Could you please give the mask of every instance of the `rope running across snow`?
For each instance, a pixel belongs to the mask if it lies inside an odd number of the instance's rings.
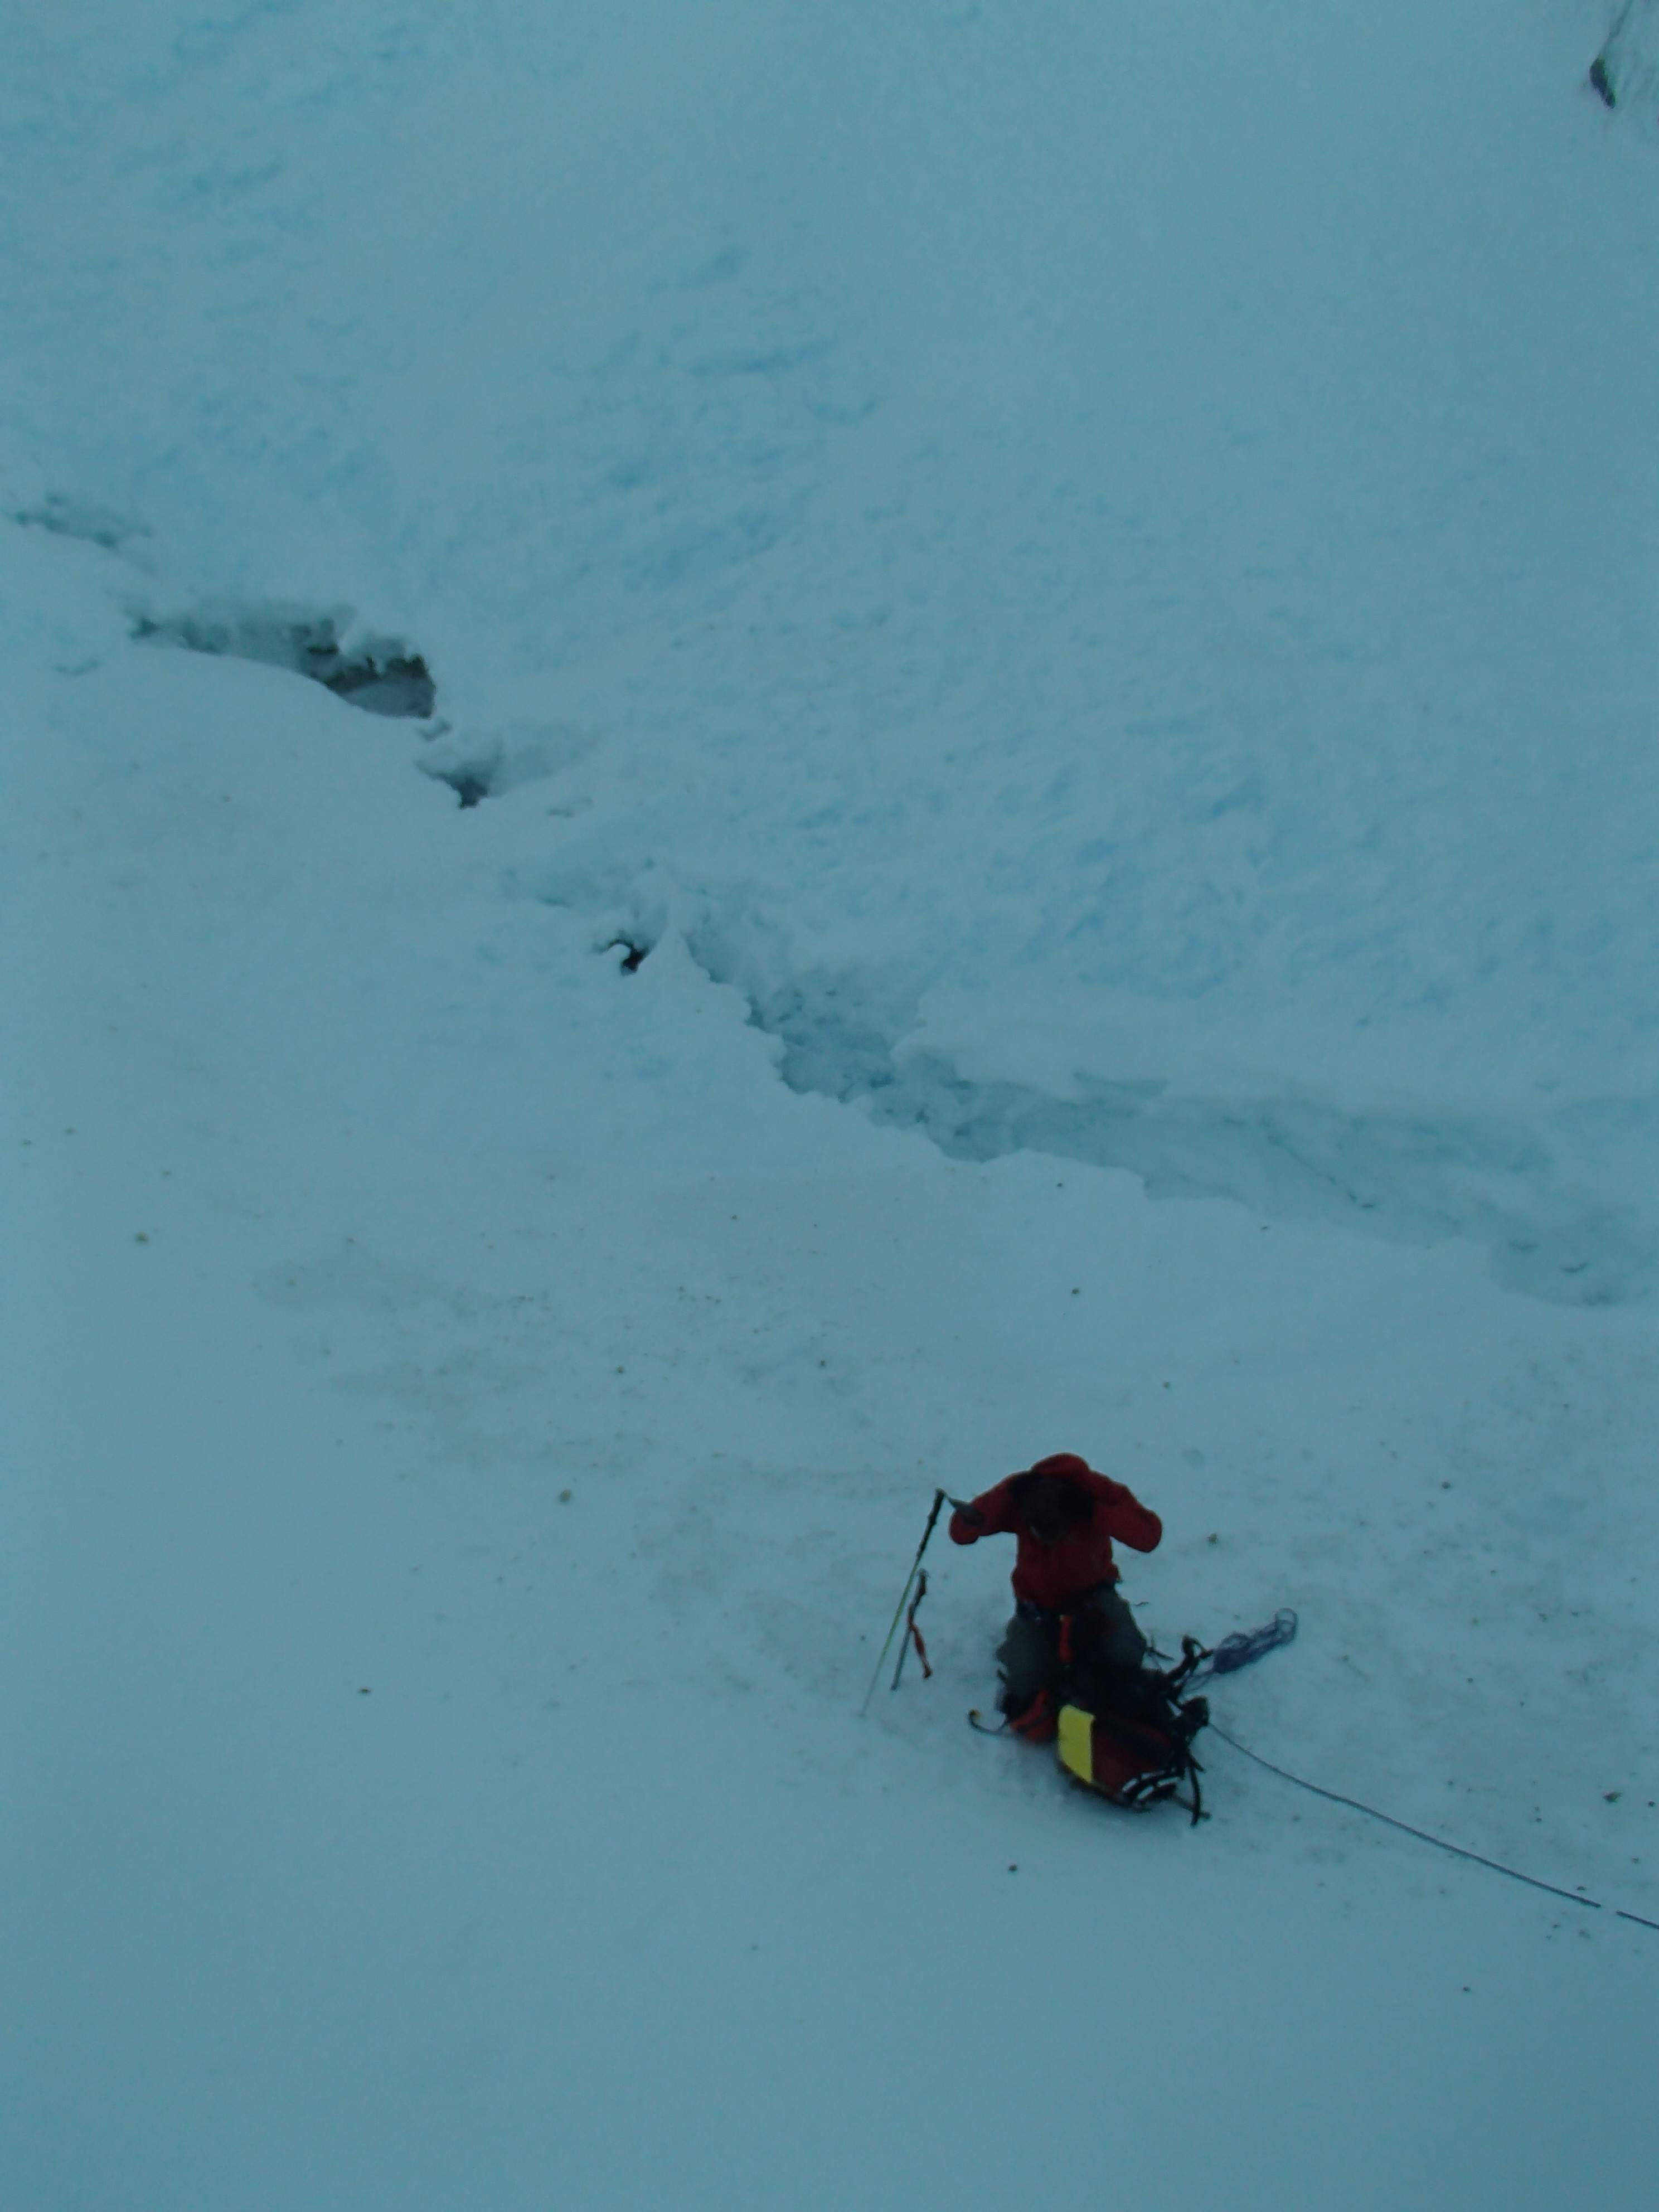
[[[1621,1908],[1610,1908],[1582,1893],[1549,1883],[1408,1824],[1371,1806],[1296,1776],[1240,1742],[1212,1718],[1210,1730],[1235,1750],[1275,1776],[1326,1801],[1355,1811],[1458,1857],[1589,1910],[1612,1910],[1613,1917],[1659,1931],[1659,1923]],[[1295,1640],[1298,1617],[1291,1608],[1280,1608],[1271,1622],[1258,1629],[1226,1636],[1190,1678],[1194,1684],[1249,1666],[1273,1650]]]
[[[1587,1909],[1611,1909],[1614,1917],[1659,1931],[1659,1923],[1618,1907],[1606,1908],[1600,1900],[1549,1883],[1416,1827],[1364,1803],[1297,1777],[1246,1747],[1212,1720],[1210,1731],[1250,1760],[1282,1779],[1325,1800],[1355,1811],[1457,1856]]]

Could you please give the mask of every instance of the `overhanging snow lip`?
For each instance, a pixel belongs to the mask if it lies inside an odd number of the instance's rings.
[[[437,688],[425,658],[400,638],[354,632],[355,611],[349,605],[319,607],[289,600],[248,601],[210,599],[170,612],[160,612],[140,602],[127,608],[133,641],[280,667],[317,683],[351,705],[383,716],[428,720],[435,711]]]

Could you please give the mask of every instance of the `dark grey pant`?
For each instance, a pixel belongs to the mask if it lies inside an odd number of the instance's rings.
[[[1072,1668],[1061,1668],[1059,1616],[1022,1607],[1011,1621],[996,1656],[1004,1686],[1000,1700],[1003,1711],[1013,1716],[1024,1711],[1042,1690],[1057,1686],[1062,1671],[1068,1671],[1073,1686],[1082,1695],[1109,1695],[1111,1686],[1138,1673],[1147,1645],[1116,1585],[1106,1584],[1080,1596],[1069,1609],[1072,1620]]]

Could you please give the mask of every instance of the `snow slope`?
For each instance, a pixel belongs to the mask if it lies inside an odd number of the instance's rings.
[[[1605,40],[1592,64],[1590,83],[1607,106],[1635,117],[1639,125],[1651,131],[1659,122],[1659,11],[1650,0],[1622,0]]]
[[[856,1711],[929,1498],[1072,1448],[1132,1482],[1170,1532],[1127,1586],[1165,1638],[1301,1610],[1299,1645],[1216,1692],[1218,1715],[1273,1759],[1565,1887],[1656,1917],[1654,1318],[1655,169],[1583,83],[1606,20],[1561,6],[1236,10],[848,5],[826,20],[753,8],[89,4],[9,11],[0,468],[9,942],[7,1660],[8,2201],[55,2209],[982,2204],[1113,2187],[1149,2206],[1644,2204],[1658,1936],[1445,1861],[1212,1750],[1210,1824],[1114,1819],[1021,1747],[976,1740],[1009,1564],[988,1549],[935,1559],[929,1682]],[[434,720],[371,714],[284,668],[329,622],[356,648],[422,657],[438,687]]]

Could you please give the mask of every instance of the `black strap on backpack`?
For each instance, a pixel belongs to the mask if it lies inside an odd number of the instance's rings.
[[[1192,1741],[1210,1719],[1207,1700],[1200,1696],[1182,1697],[1183,1686],[1209,1655],[1190,1636],[1182,1639],[1182,1659],[1170,1670],[1143,1669],[1133,1680],[1134,1713],[1107,1708],[1091,1712],[1094,1725],[1136,1757],[1148,1759],[1147,1767],[1115,1794],[1115,1802],[1140,1807],[1176,1797],[1183,1783],[1190,1786],[1189,1808],[1193,1826],[1204,1818],[1200,1778],[1202,1769],[1194,1753]]]

